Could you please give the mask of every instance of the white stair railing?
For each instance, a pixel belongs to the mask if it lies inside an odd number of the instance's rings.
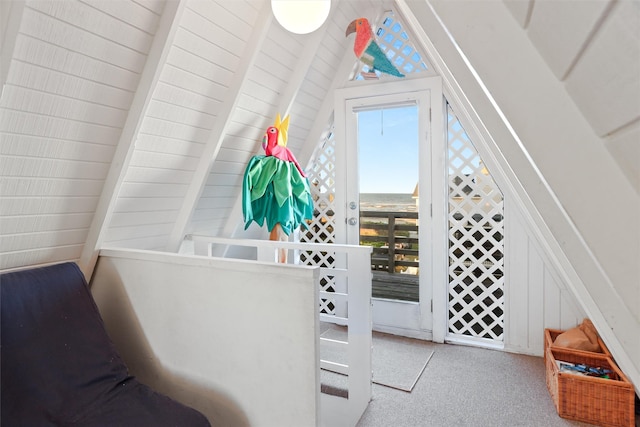
[[[372,338],[371,287],[371,272],[370,267],[371,247],[333,244],[282,242],[277,241],[223,238],[200,235],[189,235],[186,239],[194,242],[194,255],[206,256],[223,255],[230,257],[234,250],[242,254],[240,258],[275,263],[278,257],[278,250],[287,249],[289,262],[293,264],[299,264],[299,253],[304,252],[311,254],[328,254],[336,260],[332,267],[328,267],[323,263],[319,263],[321,281],[329,277],[335,282],[335,292],[324,291],[325,287],[318,283],[318,291],[319,299],[330,300],[337,308],[331,313],[322,312],[319,307],[319,321],[334,323],[347,327],[347,341],[336,340],[319,337],[318,350],[323,345],[341,347],[346,355],[347,362],[332,360],[319,360],[319,367],[332,371],[348,375],[347,398],[323,393],[320,394],[320,419],[318,424],[322,426],[355,426],[367,407],[371,398],[372,369],[371,360]]]

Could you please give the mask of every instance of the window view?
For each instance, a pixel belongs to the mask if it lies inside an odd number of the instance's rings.
[[[403,106],[358,112],[358,129],[360,196],[360,244],[373,247],[371,267],[373,275],[373,297],[411,301],[418,301],[419,290],[418,227],[418,205],[419,201],[418,176],[418,106]]]

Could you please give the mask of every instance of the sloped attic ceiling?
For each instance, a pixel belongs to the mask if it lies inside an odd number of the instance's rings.
[[[2,28],[2,241],[0,269],[71,259],[92,258],[103,243],[146,249],[175,250],[186,232],[230,235],[241,215],[236,209],[242,172],[249,157],[258,151],[261,134],[278,112],[291,112],[290,147],[305,162],[331,116],[331,89],[344,84],[355,62],[343,29],[356,16],[374,18],[395,4],[380,0],[334,1],[328,23],[312,35],[297,36],[287,33],[273,20],[267,0],[186,0],[165,2],[161,0],[104,0],[24,1],[1,2]],[[531,0],[505,3],[559,79],[563,79],[576,102],[638,192],[638,141],[638,57],[637,2],[586,2],[582,8],[567,10]],[[470,18],[451,7],[455,15],[447,16],[446,2],[433,1],[452,25]],[[586,96],[589,87],[598,87],[597,96]],[[559,28],[578,28],[582,31],[566,31]]]
[[[115,1],[93,0],[43,1],[21,0],[1,3],[2,20],[2,160],[1,249],[0,269],[82,258],[82,263],[91,266],[98,249],[105,243],[135,248],[175,251],[186,232],[231,235],[241,217],[237,207],[242,173],[249,157],[258,152],[261,133],[278,112],[291,112],[290,147],[305,164],[326,126],[331,113],[333,88],[344,85],[355,63],[344,29],[355,16],[374,18],[398,4],[380,0],[334,1],[328,23],[315,33],[299,37],[283,30],[272,18],[268,0],[127,0]],[[536,98],[535,78],[515,87],[499,100],[508,115],[519,109],[523,114],[513,122],[525,136],[541,126],[527,114],[531,111],[571,111],[577,107],[597,138],[579,127],[580,135],[596,142],[575,148],[563,141],[551,147],[536,134],[526,140],[528,148],[596,253],[606,259],[612,277],[630,277],[633,267],[598,242],[612,240],[606,228],[589,226],[594,215],[583,214],[584,199],[573,196],[575,185],[567,180],[562,165],[575,164],[578,171],[594,167],[598,145],[605,146],[610,153],[599,157],[610,168],[613,159],[636,192],[619,198],[631,212],[637,211],[638,187],[637,136],[640,128],[638,27],[639,8],[636,1],[580,3],[573,13],[545,2],[398,1],[411,9],[435,7],[495,93],[509,86],[498,77],[510,64],[500,58],[490,60],[491,43],[477,44],[479,37],[496,37],[492,29],[476,26],[473,11],[496,8],[502,21],[516,19],[545,60],[557,79],[557,91],[567,90],[574,103],[545,108],[545,99]],[[610,176],[592,182],[602,197],[609,197]],[[431,35],[437,24],[414,22],[415,28]],[[590,204],[603,219],[608,217],[606,206]],[[633,235],[618,233],[627,248],[632,246]],[[560,127],[554,135],[577,139]],[[589,31],[564,31],[562,23]],[[631,289],[629,301],[637,300],[638,291]],[[539,178],[521,176],[531,184]],[[594,86],[596,96],[584,96]],[[512,14],[504,15],[505,3]],[[587,192],[584,182],[577,189]]]
[[[3,1],[3,66],[2,123],[3,138],[2,229],[3,236],[1,269],[81,258],[90,266],[98,248],[105,243],[127,247],[160,250],[176,250],[185,232],[197,230],[220,235],[230,219],[234,228],[236,215],[232,211],[240,194],[241,177],[248,159],[259,151],[262,133],[278,113],[292,112],[289,147],[299,153],[307,141],[318,140],[330,115],[328,91],[347,80],[355,61],[343,32],[353,17],[380,13],[381,1],[335,2],[326,25],[310,35],[292,36],[273,20],[268,1],[161,0],[111,1]]]

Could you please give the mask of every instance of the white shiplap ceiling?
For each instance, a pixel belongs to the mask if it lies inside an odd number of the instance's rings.
[[[1,102],[2,160],[1,248],[0,269],[81,258],[90,266],[101,244],[160,250],[175,250],[186,233],[194,231],[230,235],[241,220],[238,203],[242,174],[249,157],[259,152],[261,134],[279,112],[291,111],[290,147],[306,163],[332,114],[332,90],[346,83],[355,63],[344,30],[351,20],[360,16],[375,17],[395,5],[389,1],[334,1],[329,21],[318,32],[298,37],[285,32],[272,17],[267,0],[106,1],[102,0],[28,1],[2,2],[2,50],[3,90]],[[503,2],[541,55],[634,188],[639,193],[640,75],[639,2],[629,0],[557,2],[507,0]]]

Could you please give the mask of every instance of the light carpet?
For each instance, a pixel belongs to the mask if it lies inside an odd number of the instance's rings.
[[[407,392],[411,392],[434,353],[432,343],[377,332],[373,332],[372,337],[373,341],[372,360],[373,383],[393,388]],[[321,340],[320,351],[321,359],[340,363],[347,364],[346,352],[342,353],[329,346],[323,345]],[[346,327],[332,325],[324,327],[320,337],[341,341],[347,341],[347,331]],[[334,383],[337,388],[341,386]],[[323,376],[323,380],[327,377]]]

